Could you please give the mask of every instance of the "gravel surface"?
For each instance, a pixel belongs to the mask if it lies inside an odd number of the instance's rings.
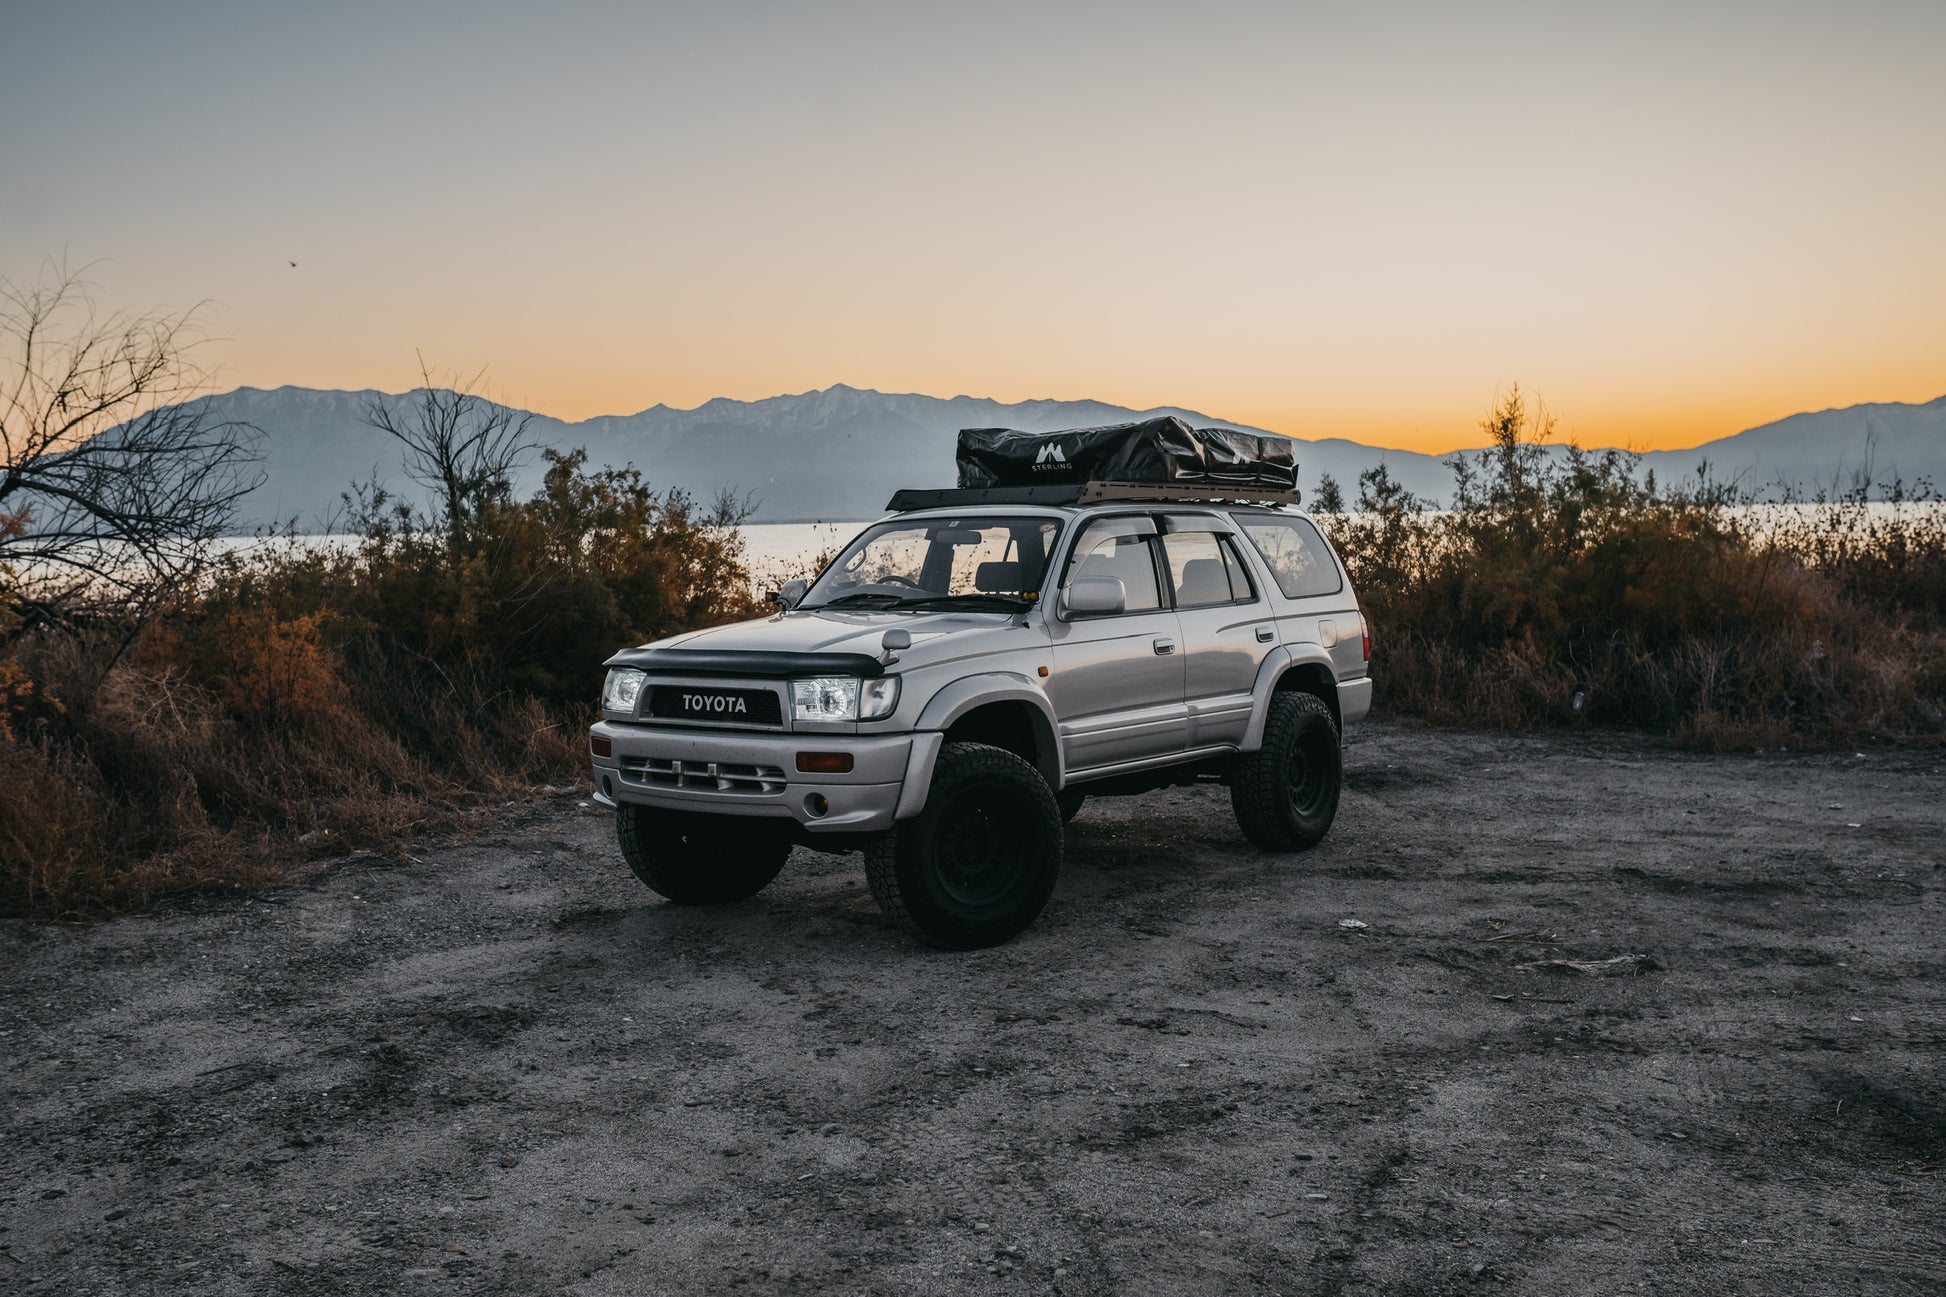
[[[1684,756],[1629,739],[1480,736],[1372,724],[1355,733],[1338,826],[1309,856],[1272,858],[1243,844],[1219,787],[1090,804],[1071,828],[1062,882],[1042,922],[1006,948],[952,956],[913,947],[879,917],[852,859],[802,852],[756,901],[710,912],[667,907],[625,873],[606,814],[565,799],[510,812],[493,832],[407,860],[344,862],[310,885],[256,898],[205,898],[92,928],[4,933],[0,1021],[0,1291],[27,1294],[955,1292],[1126,1293],[1936,1294],[1946,1289],[1946,1018],[1941,903],[1946,753]]]

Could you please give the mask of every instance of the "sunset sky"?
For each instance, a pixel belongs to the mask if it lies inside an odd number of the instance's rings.
[[[849,384],[892,391],[1179,405],[1281,431],[1437,451],[1466,443],[1497,388],[1518,380],[1586,444],[1685,446],[1801,410],[1946,393],[1946,3],[1550,4],[1032,3],[180,4],[7,1],[0,69],[0,274],[30,279],[49,255],[87,264],[104,303],[183,307],[207,298],[219,386],[411,387],[417,349],[437,368],[489,369],[496,395],[568,419]]]

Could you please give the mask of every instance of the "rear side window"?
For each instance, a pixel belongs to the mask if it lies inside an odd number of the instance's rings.
[[[1175,532],[1163,537],[1162,542],[1174,586],[1176,606],[1190,608],[1249,601],[1253,593],[1239,561],[1223,538],[1208,532]]]
[[[1264,560],[1285,597],[1296,599],[1336,593],[1344,587],[1336,564],[1318,531],[1309,520],[1299,517],[1274,517],[1239,515],[1235,519]]]

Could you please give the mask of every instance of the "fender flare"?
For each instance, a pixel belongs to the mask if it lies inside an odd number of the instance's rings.
[[[1334,694],[1337,687],[1335,663],[1319,644],[1278,645],[1263,661],[1253,687],[1251,719],[1239,745],[1240,751],[1249,752],[1261,750],[1270,701],[1279,680],[1293,667],[1314,664],[1322,667],[1332,680]]]
[[[914,727],[914,743],[895,817],[902,820],[922,812],[945,730],[975,708],[995,702],[1018,702],[1028,704],[1036,732],[1036,748],[1042,755],[1037,765],[1053,790],[1061,788],[1064,775],[1058,729],[1052,709],[1043,691],[1029,677],[1013,672],[994,672],[960,678],[943,687],[928,701]]]

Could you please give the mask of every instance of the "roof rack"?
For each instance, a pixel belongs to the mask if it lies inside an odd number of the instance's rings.
[[[898,490],[886,507],[893,512],[972,505],[1070,505],[1128,501],[1222,503],[1246,503],[1268,505],[1297,505],[1300,491],[1207,484],[1160,484],[1111,481],[1044,485]]]

